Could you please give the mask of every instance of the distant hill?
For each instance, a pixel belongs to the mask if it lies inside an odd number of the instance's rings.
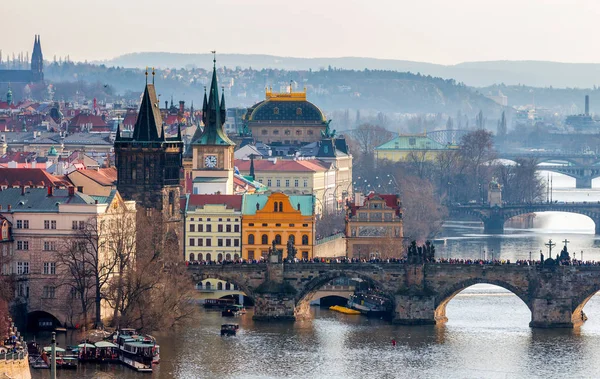
[[[395,71],[326,69],[308,71],[272,69],[237,69],[227,65],[224,58],[218,62],[227,66],[219,69],[219,82],[226,86],[227,105],[231,107],[252,105],[264,99],[265,87],[272,86],[276,92],[293,82],[299,91],[306,86],[308,99],[329,112],[337,110],[363,110],[369,113],[383,112],[392,114],[417,113],[436,113],[454,115],[459,111],[464,114],[473,116],[482,109],[487,115],[497,117],[501,112],[501,107],[475,90],[453,80]],[[96,97],[103,101],[111,101],[120,96],[130,100],[139,99],[145,79],[143,70],[135,68],[117,68],[104,65],[63,63],[48,65],[45,78],[55,83],[56,98],[68,100],[76,94],[87,98]],[[161,99],[161,104],[172,97],[176,100],[194,101],[196,108],[201,104],[205,86],[209,85],[212,69],[156,69],[156,83]],[[94,83],[93,86],[78,85],[77,82]],[[104,94],[97,94],[104,89]],[[75,85],[66,85],[70,82]]]
[[[287,70],[315,70],[332,67],[355,70],[390,70],[417,73],[445,78],[450,78],[474,87],[484,87],[496,84],[516,85],[520,84],[536,87],[569,87],[590,88],[600,83],[600,64],[565,63],[542,61],[498,61],[461,63],[456,65],[446,65],[400,60],[353,57],[325,58],[300,58],[253,54],[218,54],[219,66],[236,67],[260,69],[267,68]],[[166,68],[185,68],[196,67],[209,68],[212,62],[212,54],[194,54],[151,52],[125,54],[107,61],[101,62],[109,66],[140,68],[151,66]]]

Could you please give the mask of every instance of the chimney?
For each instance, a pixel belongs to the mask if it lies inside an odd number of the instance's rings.
[[[69,197],[73,197],[75,192],[75,187],[71,186],[69,187],[68,188],[68,193]]]
[[[47,196],[49,197],[53,196],[53,187],[52,185],[48,185],[47,188]]]
[[[12,208],[11,204],[8,204],[7,208],[9,212],[13,209]]]
[[[98,204],[98,200],[95,200],[95,204]]]
[[[179,101],[179,111],[182,115],[184,112],[184,103],[186,102],[182,101]]]
[[[168,105],[168,101],[166,99],[165,102],[165,110],[168,110],[169,109]]]
[[[22,196],[25,195],[25,186],[23,185],[20,186],[21,190],[21,194]]]
[[[585,98],[585,116],[589,116],[589,95],[586,95]]]

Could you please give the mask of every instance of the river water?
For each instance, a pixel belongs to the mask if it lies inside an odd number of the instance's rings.
[[[76,372],[59,372],[59,378],[295,378],[561,378],[600,378],[600,295],[591,299],[584,309],[589,319],[581,328],[570,330],[539,330],[529,328],[530,312],[522,301],[507,291],[495,286],[481,284],[470,287],[451,300],[447,307],[448,322],[444,325],[409,327],[392,325],[385,321],[345,315],[313,307],[313,318],[295,323],[252,322],[251,312],[237,319],[241,329],[237,337],[221,338],[219,332],[221,321],[220,313],[199,310],[189,327],[155,334],[161,347],[161,362],[153,374],[140,374],[118,365],[81,364]],[[507,229],[504,236],[483,235],[481,225],[473,222],[448,222],[443,231],[444,244],[437,244],[438,255],[453,257],[476,258],[484,255],[510,259],[527,259],[531,250],[533,258],[538,258],[544,243],[551,238],[555,241],[569,240],[569,250],[586,259],[600,260],[600,239],[594,235],[594,223],[583,216],[551,212],[537,215],[533,229]],[[555,176],[553,198],[560,201],[600,201],[600,190],[574,190],[571,180]],[[78,336],[71,332],[58,337],[60,345],[76,344]],[[49,378],[47,371],[33,371],[33,378]],[[48,335],[38,335],[38,340],[47,340]],[[394,348],[391,343],[392,338],[398,342]],[[557,252],[563,245],[557,241]]]

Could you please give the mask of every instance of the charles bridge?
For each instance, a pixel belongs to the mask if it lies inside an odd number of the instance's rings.
[[[338,277],[360,278],[378,290],[393,303],[392,321],[398,324],[417,325],[442,323],[446,321],[446,305],[460,292],[473,284],[485,283],[499,286],[508,290],[520,298],[531,311],[530,327],[551,328],[572,328],[581,324],[585,319],[583,308],[587,302],[600,288],[600,266],[521,265],[513,264],[496,265],[432,263],[284,263],[274,262],[255,264],[203,265],[192,265],[187,268],[195,281],[211,278],[220,279],[236,285],[255,302],[254,318],[258,320],[295,320],[309,315],[310,298],[322,287]]]
[[[573,202],[563,203],[554,202],[552,203],[537,203],[507,204],[492,207],[488,204],[474,204],[455,206],[449,206],[450,216],[473,216],[480,219],[484,225],[484,233],[491,234],[502,234],[504,231],[504,223],[511,218],[519,215],[537,212],[546,212],[551,211],[581,214],[587,216],[593,220],[595,224],[595,234],[600,234],[600,202]]]

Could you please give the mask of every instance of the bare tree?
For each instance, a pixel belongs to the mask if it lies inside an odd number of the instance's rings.
[[[352,131],[349,136],[356,145],[360,154],[372,156],[376,147],[388,141],[392,138],[392,133],[383,127],[376,125],[366,124],[362,124]]]
[[[129,208],[118,196],[107,209],[107,213],[89,219],[73,233],[72,237],[64,241],[62,248],[58,252],[57,257],[62,275],[64,285],[69,285],[80,301],[84,325],[88,325],[88,312],[93,306],[95,311],[94,328],[99,328],[103,326],[102,315],[102,301],[107,299],[106,293],[109,281],[120,281],[123,273],[131,262],[132,255],[135,251],[135,210]]]
[[[168,229],[160,213],[155,212],[148,215],[139,211],[137,219],[137,239],[135,260],[130,269],[125,271],[121,281],[114,281],[112,285],[116,293],[116,286],[122,286],[122,291],[118,303],[114,303],[119,316],[114,321],[115,325],[125,325],[146,330],[154,330],[158,328],[169,328],[187,319],[192,313],[194,306],[191,300],[193,286],[185,265],[177,263],[182,261],[179,252],[178,240],[172,231]]]

